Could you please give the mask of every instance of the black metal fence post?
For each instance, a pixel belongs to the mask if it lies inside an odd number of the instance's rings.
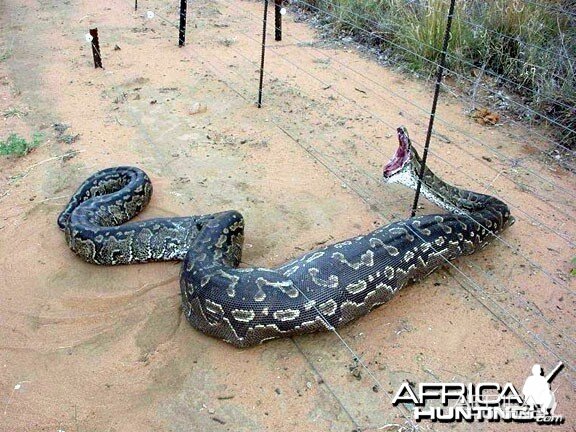
[[[138,9],[138,0],[135,0],[135,11],[139,10]]]
[[[414,217],[417,209],[420,192],[425,170],[428,153],[433,127],[439,94],[445,66],[446,58],[450,36],[450,32],[455,8],[455,0],[451,0],[447,20],[443,43],[443,46],[438,67],[432,106],[427,132],[422,159],[422,162],[412,208],[411,217]]]
[[[179,45],[180,47],[184,46],[185,42],[186,21],[187,9],[187,0],[181,0],[180,3],[180,10],[179,33]]]
[[[264,10],[263,25],[262,40],[261,63],[260,72],[259,87],[258,102],[257,104],[258,108],[261,108],[262,104],[263,77],[264,73],[265,49],[266,45],[266,36],[267,20],[268,4],[268,0],[264,0]]]
[[[282,0],[275,0],[275,40],[277,41],[281,41],[282,39]]]
[[[92,39],[91,42],[93,57],[94,63],[94,67],[97,68],[103,68],[99,44],[98,30],[99,29],[95,28],[89,30],[89,33]]]

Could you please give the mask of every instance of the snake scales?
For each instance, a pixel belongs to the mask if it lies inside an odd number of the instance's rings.
[[[475,252],[514,221],[506,204],[494,197],[460,189],[444,182],[426,168],[421,193],[450,213],[420,216],[392,223],[369,233],[307,253],[276,268],[240,268],[244,222],[241,214],[235,211],[188,217],[160,218],[125,224],[148,204],[153,190],[150,180],[142,170],[132,167],[117,167],[103,170],[93,175],[82,184],[58,219],[70,248],[87,262],[108,265],[183,259],[180,282],[184,312],[191,325],[207,334],[224,340],[238,347],[247,347],[269,339],[334,328],[350,322],[389,300],[396,292],[408,283],[422,278],[450,260]],[[406,129],[398,128],[399,148],[384,169],[384,178],[389,182],[399,182],[415,189],[421,160],[411,145]]]

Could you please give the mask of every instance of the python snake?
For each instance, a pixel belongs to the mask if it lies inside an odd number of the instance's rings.
[[[332,330],[368,313],[371,309],[386,302],[400,289],[410,282],[421,279],[450,260],[475,252],[514,222],[505,203],[494,197],[460,189],[444,182],[426,168],[421,190],[428,199],[447,210],[445,214],[425,215],[391,223],[372,232],[307,253],[274,269],[239,267],[242,252],[244,221],[242,215],[235,211],[188,217],[159,218],[125,224],[149,203],[152,192],[151,181],[142,170],[132,167],[114,167],[95,173],[83,183],[58,218],[58,224],[65,233],[69,247],[87,262],[108,265],[170,260],[183,260],[180,283],[184,313],[192,326],[207,334],[224,340],[238,347],[248,347],[269,339],[323,330]],[[398,128],[399,148],[384,169],[384,180],[416,188],[421,161],[404,128]]]

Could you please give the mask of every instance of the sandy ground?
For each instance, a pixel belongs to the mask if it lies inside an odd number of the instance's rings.
[[[143,217],[199,214],[237,208],[247,218],[245,264],[273,266],[320,245],[364,233],[408,214],[413,194],[399,186],[383,186],[379,180],[381,167],[397,147],[393,128],[405,124],[419,146],[423,140],[432,88],[381,67],[349,46],[334,48],[317,39],[312,29],[287,14],[283,42],[269,41],[263,109],[256,109],[261,4],[222,0],[190,3],[187,47],[177,48],[176,9],[158,0],[148,2],[135,14],[129,0],[95,2],[84,0],[55,1],[13,0],[0,2],[0,45],[12,54],[0,63],[0,112],[16,108],[28,115],[2,117],[3,134],[44,132],[44,144],[26,157],[0,159],[0,431],[185,431],[398,430],[390,424],[405,424],[404,412],[391,406],[390,397],[404,379],[413,382],[513,382],[520,388],[535,362],[549,370],[561,359],[567,365],[554,382],[559,412],[568,420],[553,430],[574,430],[576,411],[574,361],[574,282],[569,276],[576,234],[574,177],[538,156],[545,145],[527,131],[513,126],[483,127],[466,117],[458,97],[443,93],[429,164],[443,177],[471,189],[490,192],[508,201],[518,222],[488,249],[403,290],[393,301],[340,331],[341,338],[362,358],[370,372],[354,365],[353,356],[335,334],[318,334],[271,342],[252,349],[238,350],[194,331],[181,316],[177,262],[107,268],[84,264],[69,251],[55,222],[57,215],[80,182],[92,172],[108,166],[126,164],[143,167],[153,178],[156,194]],[[91,26],[99,27],[105,70],[95,70],[84,35]],[[475,430],[537,430],[535,425],[475,423]],[[422,423],[423,430],[468,430],[471,425]],[[80,136],[71,145],[60,141],[54,123],[69,124],[66,134]],[[157,11],[154,20],[144,19],[146,9]],[[422,213],[436,210],[424,202]]]

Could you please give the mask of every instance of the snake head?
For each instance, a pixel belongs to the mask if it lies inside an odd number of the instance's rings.
[[[404,168],[408,166],[412,158],[411,142],[407,131],[405,127],[398,127],[397,133],[399,144],[398,148],[393,156],[384,167],[383,174],[385,180],[390,181],[390,178],[404,170]]]

